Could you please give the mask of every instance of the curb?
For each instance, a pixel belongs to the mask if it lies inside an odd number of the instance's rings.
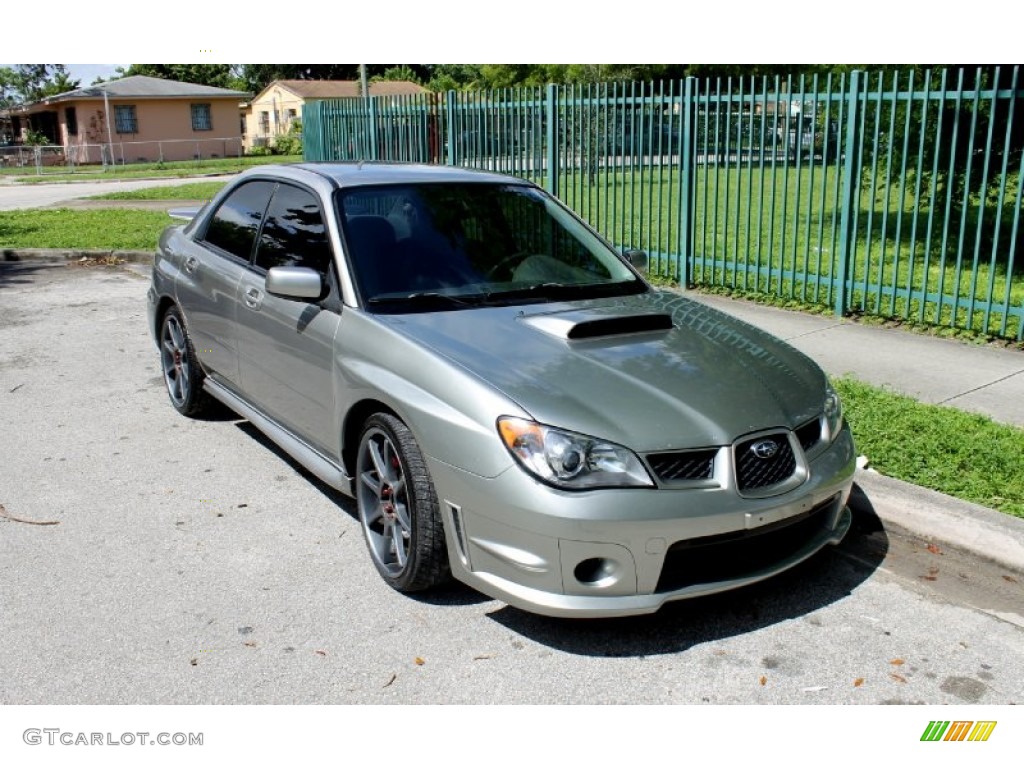
[[[864,492],[874,512],[883,522],[902,528],[925,540],[963,551],[1017,572],[1024,573],[1024,520],[903,481],[880,474],[876,471],[857,469],[855,482]]]
[[[85,249],[0,249],[0,262],[26,262],[30,261],[57,262],[97,261],[107,261],[152,264],[155,255],[153,251]]]

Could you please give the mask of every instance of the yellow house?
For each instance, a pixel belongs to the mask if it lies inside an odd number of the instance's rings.
[[[359,81],[319,80],[276,80],[270,84],[254,98],[245,110],[245,148],[267,146],[277,136],[288,133],[294,121],[301,119],[303,105],[314,100],[361,97]],[[369,96],[405,95],[427,93],[428,90],[410,81],[381,81],[369,83]]]
[[[166,161],[241,155],[243,123],[240,119],[240,105],[250,94],[239,91],[144,76],[132,76],[67,92],[10,111],[16,138],[24,140],[30,130],[44,135],[51,144],[63,147],[66,161],[73,164],[108,162],[122,163]]]

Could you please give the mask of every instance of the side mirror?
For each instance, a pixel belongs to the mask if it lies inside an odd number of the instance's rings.
[[[646,271],[648,264],[648,257],[645,251],[631,249],[624,251],[624,255],[628,262],[635,268],[641,271]]]
[[[267,292],[273,295],[288,299],[300,300],[307,299],[319,299],[323,292],[323,281],[319,272],[306,267],[283,266],[271,268],[267,274],[265,286]]]

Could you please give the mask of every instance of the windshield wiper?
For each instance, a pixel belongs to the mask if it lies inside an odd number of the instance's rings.
[[[567,284],[556,282],[543,282],[508,290],[488,292],[485,296],[488,301],[539,297],[540,298],[554,299],[567,298],[588,292],[592,289],[599,288],[602,284],[585,283],[581,284]]]
[[[482,294],[470,294],[456,295],[430,291],[422,291],[409,294],[385,294],[372,297],[367,300],[368,304],[375,305],[396,303],[411,305],[419,305],[476,306],[485,298]]]

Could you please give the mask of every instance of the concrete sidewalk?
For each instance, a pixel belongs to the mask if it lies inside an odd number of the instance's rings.
[[[219,174],[207,176],[180,177],[153,179],[97,179],[55,183],[19,184],[9,183],[0,185],[0,210],[11,210],[53,206],[94,195],[132,191],[150,187],[175,186],[199,182],[229,180],[234,174]]]
[[[818,362],[827,373],[837,375],[850,374],[862,381],[885,387],[925,402],[947,405],[987,415],[1000,422],[1024,428],[1024,351],[988,346],[922,335],[900,329],[864,324],[840,318],[780,309],[747,301],[687,291],[686,296],[726,312],[783,339]],[[895,525],[922,539],[967,552],[1024,573],[1024,520],[870,471],[858,470],[856,481],[868,499],[870,508],[888,525]],[[850,507],[860,503],[856,494]],[[1024,456],[1019,459],[1024,473]]]

